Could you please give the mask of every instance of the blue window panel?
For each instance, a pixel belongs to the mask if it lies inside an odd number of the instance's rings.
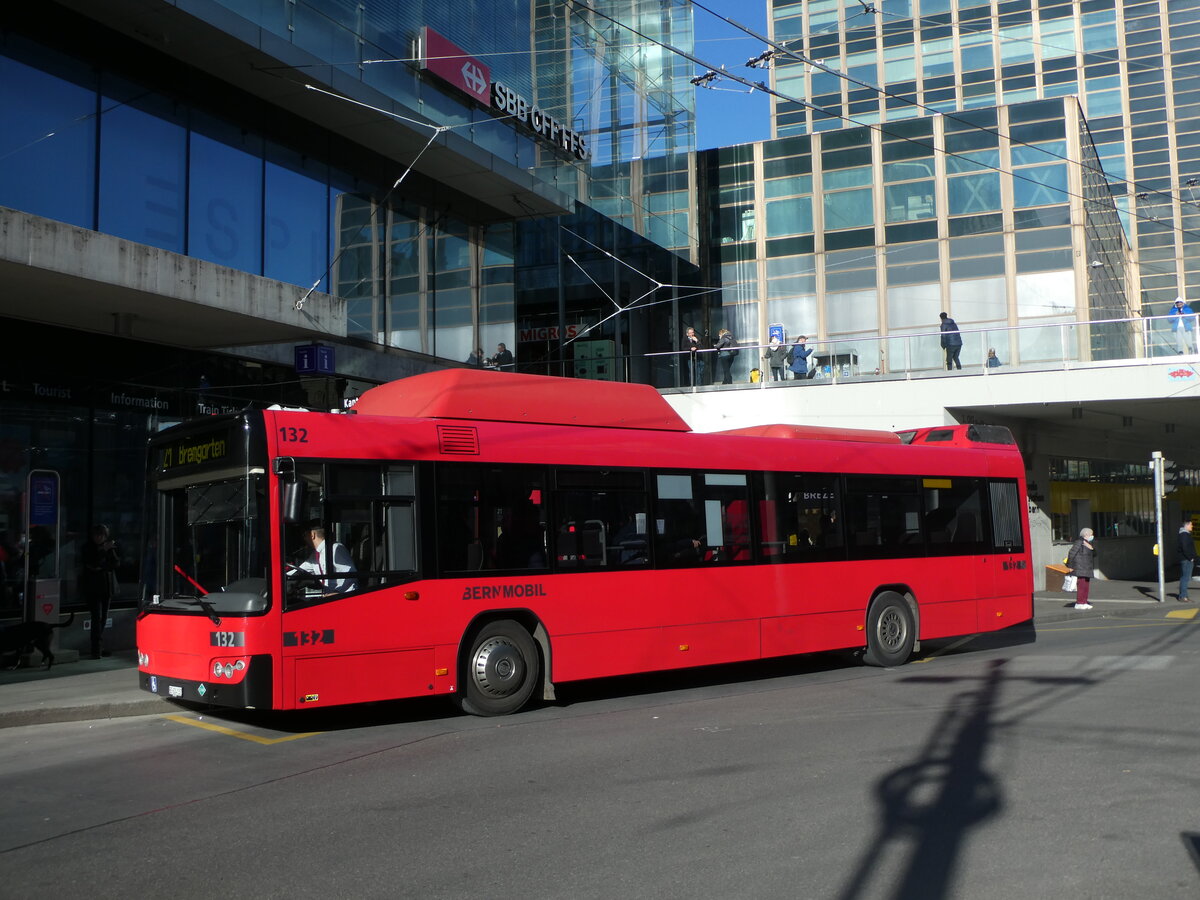
[[[1047,163],[1053,159],[1065,157],[1067,150],[1066,141],[1048,141],[1032,144],[1018,145],[1014,144],[1011,150],[1013,167],[1034,164]]]
[[[948,179],[947,186],[949,215],[953,216],[971,214],[1001,209],[1000,184],[999,172],[987,172]]]
[[[825,229],[830,230],[870,226],[874,222],[873,201],[873,193],[871,187],[859,190],[843,191],[827,194],[823,197],[824,205]]]
[[[97,98],[95,89],[81,86],[5,57],[0,57],[0,110],[4,111],[5,128],[0,133],[0,205],[90,229],[94,228],[96,112]]]
[[[1063,203],[1069,200],[1067,192],[1068,183],[1066,164],[1021,169],[1013,177],[1014,203],[1015,207],[1027,207]]]
[[[887,222],[901,222],[931,218],[936,215],[934,181],[928,180],[885,186],[885,213]]]
[[[130,86],[112,96],[104,96],[101,122],[100,164],[99,231],[178,253],[184,252],[185,232],[187,133],[172,102]]]
[[[811,197],[803,197],[767,202],[766,207],[767,237],[771,238],[797,234],[812,233],[813,229]]]
[[[261,139],[243,138],[239,129],[223,136],[244,145],[238,146],[192,131],[189,164],[189,206],[188,255],[255,274],[262,274],[262,231],[263,167]]]
[[[964,152],[946,156],[946,167],[948,175],[963,172],[971,172],[990,168],[994,169],[1000,166],[999,150],[982,150],[971,152]]]
[[[1121,91],[1104,91],[1102,92],[1089,92],[1086,99],[1087,113],[1089,119],[1120,115],[1123,110]]]
[[[324,166],[296,158],[279,148],[272,148],[265,169],[264,276],[308,288],[319,280],[318,290],[326,290],[329,262],[329,193]]]

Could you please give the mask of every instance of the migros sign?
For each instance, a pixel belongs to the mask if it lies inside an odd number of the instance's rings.
[[[580,160],[586,160],[590,152],[585,136],[572,130],[503,83],[492,81],[489,67],[481,61],[468,55],[459,47],[426,25],[422,28],[420,56],[422,68],[498,113],[511,116],[545,141]]]

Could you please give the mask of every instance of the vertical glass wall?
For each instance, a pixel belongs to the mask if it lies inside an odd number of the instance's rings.
[[[331,205],[355,180],[309,154],[273,143],[249,125],[219,118],[173,97],[74,61],[10,33],[0,43],[0,110],[9,124],[0,140],[0,205],[305,287],[329,290]]]
[[[329,81],[332,74],[359,81],[407,107],[415,118],[448,126],[504,161],[529,170],[568,195],[588,203],[626,227],[686,254],[694,254],[697,236],[689,214],[696,204],[689,192],[688,155],[694,148],[694,105],[690,62],[654,42],[658,40],[689,51],[693,45],[692,8],[685,0],[598,0],[587,10],[551,0],[470,0],[455,4],[427,0],[399,3],[371,0],[351,5],[340,0],[297,0],[285,3],[248,4],[239,0],[218,0],[223,6],[328,64],[313,68],[312,77]],[[583,163],[422,74],[412,49],[423,26],[431,28],[489,67],[492,78],[587,138],[591,158]]]
[[[1068,0],[907,0],[873,8],[853,0],[800,0],[770,5],[771,35],[805,58],[822,60],[835,74],[785,58],[773,68],[773,86],[786,95],[810,100],[811,107],[775,98],[773,112],[776,135],[807,134],[914,117],[946,116],[947,131],[992,107],[1065,96],[1077,97],[1096,153],[1066,165],[1018,152],[1010,162],[1021,177],[1014,182],[1012,200],[1017,207],[1046,206],[1076,172],[1087,190],[1094,193],[1097,170],[1107,182],[1140,275],[1132,306],[1146,316],[1165,316],[1177,295],[1190,301],[1200,297],[1200,65],[1200,1],[1160,3],[1155,0],[1098,0],[1082,4]],[[997,180],[960,159],[946,161],[951,216],[1001,209]],[[1104,260],[1105,271],[1088,272],[1089,305],[1093,310],[1114,309],[1111,299],[1125,273]],[[1002,163],[986,152],[983,133],[966,130],[956,139],[963,154],[980,153],[990,166]],[[1173,353],[1167,321],[1151,323],[1151,352]],[[1103,353],[1114,337],[1107,336],[1091,352]],[[1013,141],[1023,141],[1029,129],[1018,128]],[[1034,277],[1026,281],[1045,286],[1047,278]]]
[[[935,118],[915,119],[709,151],[698,156],[707,209],[710,270],[722,287],[722,310],[713,317],[738,326],[737,337],[745,344],[766,344],[770,325],[783,325],[788,339],[808,335],[821,367],[856,374],[906,372],[943,367],[938,314],[946,310],[963,331],[962,363],[982,366],[990,349],[1006,365],[1134,356],[1137,329],[1125,324],[1100,331],[1074,325],[1095,318],[1129,317],[1124,271],[1126,248],[1117,210],[1098,170],[1086,179],[1075,174],[1095,153],[1073,99],[1052,99]]]

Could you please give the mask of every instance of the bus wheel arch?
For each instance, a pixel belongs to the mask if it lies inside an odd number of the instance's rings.
[[[540,621],[528,610],[509,610],[495,612],[477,617],[465,631],[459,651],[459,689],[454,697],[460,709],[470,714],[482,716],[506,715],[519,711],[530,700],[548,668],[548,640]],[[544,695],[548,678],[542,685]]]
[[[867,642],[863,660],[867,665],[889,667],[902,665],[911,657],[918,647],[919,621],[919,610],[912,592],[902,585],[889,585],[878,588],[867,608],[866,623]]]

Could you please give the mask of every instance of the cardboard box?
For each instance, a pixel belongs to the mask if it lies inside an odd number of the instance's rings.
[[[1063,578],[1071,571],[1064,565],[1058,564],[1046,565],[1046,585],[1045,589],[1048,591],[1063,592]]]

